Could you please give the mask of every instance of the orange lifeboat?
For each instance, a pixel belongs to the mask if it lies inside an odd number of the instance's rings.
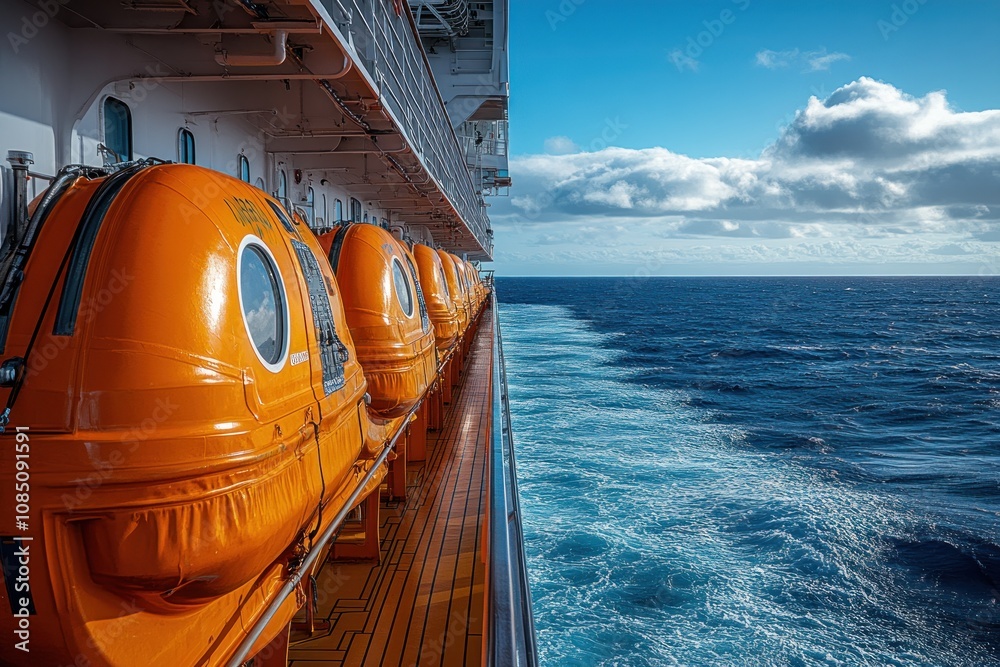
[[[474,265],[472,268],[472,274],[476,290],[480,301],[481,307],[484,305],[488,298],[488,293],[478,269]]]
[[[473,296],[474,307],[474,311],[478,313],[482,306],[483,302],[483,296],[479,288],[478,275],[477,271],[471,262],[464,262],[470,292]]]
[[[471,317],[476,313],[476,294],[472,289],[472,285],[469,279],[469,268],[463,259],[460,258],[455,260],[455,265],[458,269],[458,273],[462,280],[462,284],[465,288],[466,299],[469,301],[469,311]]]
[[[30,444],[32,476],[30,510],[24,524],[31,535],[32,664],[214,664],[225,660],[286,579],[297,557],[345,503],[371,465],[365,457],[369,424],[364,404],[366,384],[349,331],[335,279],[312,232],[293,223],[277,202],[249,184],[207,169],[186,165],[161,165],[126,169],[101,178],[78,177],[45,212],[5,334],[4,359],[27,358],[15,387],[0,394],[11,409],[7,438]],[[298,606],[293,596],[282,606],[255,647],[259,649],[287,625]],[[0,613],[2,632],[12,637],[18,619]],[[4,504],[3,525],[15,526],[14,506]],[[0,649],[0,661],[15,660],[8,641]],[[375,489],[384,470],[368,484]]]
[[[470,322],[469,300],[456,258],[450,253],[439,249],[437,252],[441,260],[444,269],[448,287],[459,316],[459,335],[463,336]]]
[[[437,368],[435,338],[414,268],[405,249],[389,232],[375,225],[357,224],[336,228],[321,241],[330,246],[329,257],[341,285],[347,319],[360,361],[368,380],[372,411],[385,418],[399,417],[410,411],[435,379]]]
[[[473,322],[475,315],[475,311],[474,296],[470,288],[464,261],[456,255],[449,253],[451,258],[455,265],[460,287],[463,292],[465,297],[464,301],[469,323]]]
[[[437,347],[440,357],[456,342],[459,332],[459,319],[458,310],[452,298],[444,267],[441,258],[437,252],[426,245],[417,244],[412,247],[419,275],[419,279],[423,289],[429,316],[434,326]]]

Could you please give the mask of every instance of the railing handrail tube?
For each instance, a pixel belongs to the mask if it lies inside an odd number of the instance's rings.
[[[492,614],[488,650],[489,664],[499,667],[537,667],[538,659],[519,503],[505,364],[495,288],[491,292],[491,304],[493,313],[494,337],[492,442],[489,455],[490,477],[489,518],[489,582]]]

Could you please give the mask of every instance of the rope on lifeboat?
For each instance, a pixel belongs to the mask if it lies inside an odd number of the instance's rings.
[[[310,546],[312,548],[316,536],[322,523],[323,509],[324,504],[323,499],[326,493],[326,487],[321,450],[320,433],[320,424],[314,420],[310,420],[309,424],[313,427],[316,444],[321,487],[318,503],[316,527],[308,534]]]

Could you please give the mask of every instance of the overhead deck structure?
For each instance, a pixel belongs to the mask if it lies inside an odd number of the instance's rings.
[[[63,63],[86,54],[96,66],[73,69],[74,82],[53,101],[63,109],[85,109],[101,86],[110,81],[133,99],[163,86],[174,92],[177,105],[194,122],[210,123],[227,114],[239,114],[255,127],[267,153],[276,164],[293,161],[298,179],[305,170],[316,172],[324,182],[340,185],[364,202],[370,201],[391,212],[392,222],[425,227],[436,241],[471,259],[489,260],[492,255],[492,231],[485,210],[482,184],[475,183],[405,5],[387,0],[285,0],[221,2],[206,0],[138,0],[127,2],[75,0],[71,3],[48,3],[57,9],[52,19],[72,28],[72,43],[64,45]],[[230,105],[224,108],[190,108],[186,102],[199,86],[224,90]],[[69,163],[73,148],[72,125],[51,113],[58,122],[54,163]],[[35,115],[25,99],[23,106],[26,119]],[[291,205],[307,204],[297,199]]]

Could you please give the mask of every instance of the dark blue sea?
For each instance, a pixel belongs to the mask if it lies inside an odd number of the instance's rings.
[[[699,278],[500,279],[498,283],[535,615],[543,665],[1000,665],[1000,278]]]

